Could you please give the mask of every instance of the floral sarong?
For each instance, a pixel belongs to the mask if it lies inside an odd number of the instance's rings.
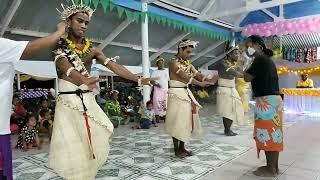
[[[283,150],[283,124],[282,120],[283,112],[283,103],[281,97],[276,95],[272,95],[266,96],[256,98],[256,106],[254,107],[255,117],[254,133],[253,136],[256,142],[257,151],[259,156],[260,150],[269,151],[275,151],[279,152]]]

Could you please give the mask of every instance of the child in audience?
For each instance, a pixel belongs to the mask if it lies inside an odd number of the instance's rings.
[[[42,132],[47,133],[49,134],[49,138],[51,141],[51,137],[52,131],[53,123],[50,112],[48,109],[42,109],[40,112],[39,119],[39,123],[40,127],[39,130],[42,134]]]
[[[41,149],[41,140],[38,135],[38,131],[36,127],[37,125],[36,115],[29,115],[27,118],[27,125],[22,128],[17,142],[16,148],[21,149],[25,150],[23,151],[28,151],[28,150],[33,148],[34,147],[38,147],[36,148]]]
[[[146,108],[144,110],[142,119],[140,121],[140,125],[141,129],[149,129],[151,125],[151,124],[155,124],[154,125],[156,128],[157,126],[155,119],[155,114],[153,110],[153,105],[152,101],[148,101],[146,104]]]

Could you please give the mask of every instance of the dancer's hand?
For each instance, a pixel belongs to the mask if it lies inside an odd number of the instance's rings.
[[[214,84],[218,81],[219,77],[219,75],[215,75],[211,77],[210,76],[210,80],[209,78],[205,80],[208,82],[212,84]]]
[[[84,84],[88,86],[90,90],[91,90],[97,87],[97,82],[99,82],[99,79],[95,77],[84,77],[82,81],[83,83]]]
[[[142,78],[141,81],[142,85],[147,85],[152,86],[152,83],[151,82],[160,79],[157,77],[154,77],[150,78]]]
[[[58,34],[64,34],[66,32],[66,28],[67,26],[66,22],[59,22],[61,23],[57,24],[57,30],[56,31],[60,33]]]

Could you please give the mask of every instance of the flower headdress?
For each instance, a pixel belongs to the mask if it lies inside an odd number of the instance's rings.
[[[80,4],[76,5],[74,1],[75,0],[71,0],[73,5],[66,7],[62,4],[61,3],[62,11],[61,11],[57,8],[56,7],[57,11],[61,14],[61,18],[64,22],[65,21],[71,16],[77,13],[82,12],[88,14],[90,20],[95,10],[91,9],[90,7],[83,4],[83,0],[80,1]]]
[[[181,48],[189,46],[193,46],[194,49],[198,44],[200,42],[196,41],[187,40],[185,41],[181,41],[178,46],[178,48]]]

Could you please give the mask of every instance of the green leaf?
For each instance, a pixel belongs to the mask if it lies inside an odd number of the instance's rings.
[[[74,0],[74,1],[77,6],[80,2],[80,0]]]
[[[98,7],[99,1],[100,0],[92,0],[92,3],[95,9]]]
[[[173,20],[172,23],[174,29],[178,28],[177,27],[177,22]]]
[[[138,23],[139,21],[140,13],[138,12],[134,12],[133,15],[134,22]]]
[[[121,18],[125,10],[125,9],[120,6],[116,6],[117,11],[119,19],[120,18]]]

